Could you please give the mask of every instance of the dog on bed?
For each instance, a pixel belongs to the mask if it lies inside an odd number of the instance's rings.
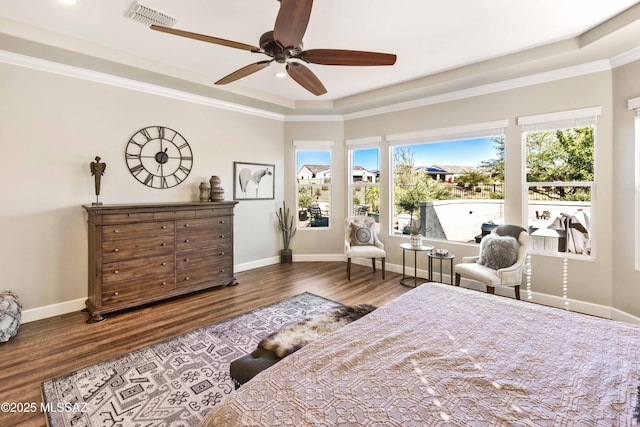
[[[356,320],[375,310],[375,306],[367,304],[360,304],[353,306],[342,306],[334,308],[327,312],[282,329],[271,334],[259,342],[258,347],[272,352],[280,358],[284,357],[295,352],[307,344]]]

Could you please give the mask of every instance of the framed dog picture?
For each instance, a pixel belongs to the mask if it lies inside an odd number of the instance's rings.
[[[275,165],[271,164],[250,163],[240,162],[234,162],[234,185],[233,194],[234,200],[273,200],[275,189]]]

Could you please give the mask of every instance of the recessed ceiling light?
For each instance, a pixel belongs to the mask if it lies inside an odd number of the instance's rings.
[[[58,0],[58,2],[66,6],[75,6],[79,5],[79,0]]]

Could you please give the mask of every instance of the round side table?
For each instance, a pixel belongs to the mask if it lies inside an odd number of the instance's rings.
[[[400,245],[403,251],[403,273],[402,278],[400,281],[401,285],[411,287],[417,287],[418,279],[422,279],[420,283],[423,283],[427,281],[426,279],[418,278],[417,275],[417,253],[424,251],[431,251],[435,247],[428,245],[414,246],[408,243],[404,243]],[[405,254],[406,250],[413,251],[414,255],[414,276],[406,276],[405,271],[406,264],[405,261]]]
[[[437,254],[433,251],[430,251],[427,253],[428,257],[429,281],[433,281],[433,259],[439,260],[440,283],[444,283],[442,279],[443,275],[442,266],[443,260],[450,260],[450,265],[451,285],[453,285],[453,260],[456,256],[450,252],[444,255]]]

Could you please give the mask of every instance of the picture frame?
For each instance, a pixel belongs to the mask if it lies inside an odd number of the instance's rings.
[[[240,162],[234,162],[233,183],[233,196],[234,200],[273,200],[275,191],[275,165],[271,164]]]

